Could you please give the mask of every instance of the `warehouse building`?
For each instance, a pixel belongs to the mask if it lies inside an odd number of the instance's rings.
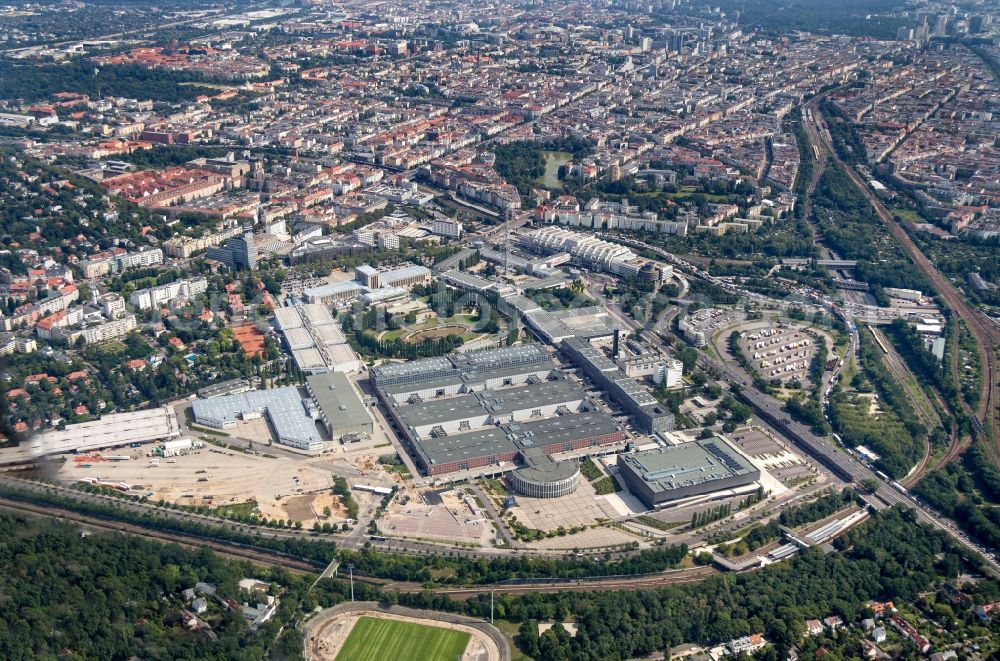
[[[573,469],[552,467],[535,453],[551,454],[607,445],[624,440],[624,434],[608,416],[590,410],[584,393],[555,370],[549,353],[539,345],[530,344],[373,367],[368,375],[399,434],[408,442],[421,469],[430,476],[495,466],[498,473],[516,469],[515,460],[521,460],[527,468],[537,468],[521,482],[526,490],[531,479],[546,484],[545,493],[560,493],[571,488]],[[551,481],[541,480],[546,472],[554,475]]]
[[[399,408],[397,417],[401,424],[408,432],[422,437],[432,434],[452,434],[476,428],[553,416],[559,413],[565,414],[579,411],[584,403],[584,392],[566,380],[553,380],[497,390],[488,390],[419,402]]]
[[[287,347],[300,370],[308,374],[315,374],[329,371],[344,372],[352,372],[361,370],[361,361],[349,345],[340,325],[327,307],[321,304],[304,304],[276,309],[274,324],[282,334]]]
[[[720,436],[637,453],[620,455],[617,461],[621,476],[632,493],[651,509],[676,500],[748,485],[760,479],[760,471]]]
[[[206,399],[219,396],[243,393],[254,389],[250,380],[243,378],[238,378],[209,385],[202,388],[197,391],[198,398]]]
[[[347,377],[340,372],[331,372],[307,377],[307,390],[318,406],[321,421],[331,438],[342,442],[358,440],[373,433],[373,422],[369,412]]]
[[[98,419],[67,425],[62,429],[55,429],[39,433],[15,446],[0,448],[0,465],[23,463],[48,455],[75,452],[82,452],[175,438],[181,434],[174,408],[165,406],[149,409],[104,415]]]
[[[523,318],[528,327],[547,342],[556,345],[569,338],[576,337],[588,341],[610,340],[614,332],[614,326],[606,310],[599,306],[588,306],[586,307],[552,311],[540,310],[531,310],[524,313]]]
[[[610,418],[598,412],[590,411],[550,418],[483,428],[475,431],[449,436],[411,439],[411,446],[415,449],[420,466],[429,475],[442,475],[495,465],[497,474],[517,468],[515,460],[525,461],[524,452],[536,447],[548,455],[610,445],[624,440],[625,435]]]
[[[160,445],[160,450],[163,457],[168,458],[183,455],[193,449],[195,443],[190,439],[176,439],[162,442]]]
[[[672,413],[638,382],[626,376],[617,365],[600,350],[582,339],[574,337],[562,340],[561,347],[563,352],[595,385],[603,390],[633,418],[637,428],[647,433],[673,430],[675,421]]]
[[[391,364],[370,368],[369,378],[383,397],[398,404],[507,386],[522,385],[532,381],[546,380],[554,367],[547,351],[539,344],[526,344],[467,353],[456,353],[445,356]]]
[[[194,421],[198,424],[219,429],[235,428],[238,420],[258,419],[266,415],[273,428],[279,443],[302,450],[313,452],[322,451],[324,444],[316,422],[320,415],[319,411],[312,401],[303,399],[296,387],[284,387],[196,400],[192,407]]]

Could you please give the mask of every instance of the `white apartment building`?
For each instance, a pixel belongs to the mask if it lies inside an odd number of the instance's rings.
[[[37,343],[35,339],[31,337],[27,337],[8,335],[0,338],[0,356],[4,356],[11,355],[15,353],[34,353],[37,349]]]
[[[667,358],[652,376],[655,383],[659,384],[663,383],[668,388],[676,387],[681,384],[681,380],[683,375],[683,367],[681,361],[673,358]]]
[[[140,310],[149,309],[160,306],[178,298],[191,298],[207,291],[207,279],[203,277],[191,278],[193,279],[182,280],[133,292],[130,298],[130,303]]]
[[[81,336],[86,344],[95,344],[117,340],[127,335],[138,327],[135,315],[129,314],[124,317],[78,330],[72,330],[64,328],[56,328],[52,330],[51,335],[65,340],[70,344],[74,344]]]
[[[113,293],[107,293],[100,296],[98,300],[103,315],[109,319],[115,319],[126,314],[126,308],[124,299],[120,295]]]
[[[124,253],[106,256],[80,262],[78,267],[86,279],[94,278],[124,271],[133,268],[148,267],[162,264],[164,260],[163,251],[159,248],[154,248],[131,253]]]
[[[112,258],[114,265],[112,271],[121,271],[133,268],[147,267],[162,264],[164,261],[164,255],[162,249],[158,248],[153,248],[136,252],[117,255]]]

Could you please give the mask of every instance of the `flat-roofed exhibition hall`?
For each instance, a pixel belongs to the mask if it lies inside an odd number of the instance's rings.
[[[632,492],[651,508],[676,500],[751,484],[760,478],[760,471],[720,436],[631,454],[620,455],[617,462],[622,477]]]
[[[626,437],[619,425],[590,402],[580,386],[566,379],[542,345],[527,344],[464,354],[457,354],[371,368],[370,379],[398,432],[414,452],[421,469],[428,475],[441,475],[493,466],[504,472],[521,466],[512,482],[521,493],[542,496],[558,496],[575,488],[578,478],[577,462],[558,462],[551,455],[617,443]]]

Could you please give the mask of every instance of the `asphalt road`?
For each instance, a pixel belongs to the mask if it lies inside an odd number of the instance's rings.
[[[913,509],[919,521],[948,534],[969,551],[982,557],[985,564],[995,575],[1000,576],[1000,564],[984,549],[971,540],[949,520],[922,504],[916,503],[909,494],[898,490],[891,482],[883,479],[866,466],[836,446],[833,442],[815,434],[807,427],[791,419],[778,400],[757,390],[748,376],[721,361],[699,351],[698,364],[703,370],[717,372],[728,384],[739,386],[741,399],[754,408],[761,417],[813,458],[846,481],[858,484],[871,479],[881,484],[873,499],[884,507],[904,504]],[[637,329],[641,326],[612,304],[607,304],[608,312],[621,323],[623,328]],[[648,249],[675,263],[679,261],[658,247],[633,240],[619,242]],[[644,336],[647,341],[657,344],[663,341],[654,333],[645,330]],[[710,279],[711,277],[699,271],[696,275]],[[605,237],[612,241],[617,237]]]

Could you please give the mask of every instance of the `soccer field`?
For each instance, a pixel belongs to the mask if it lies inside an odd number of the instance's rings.
[[[362,616],[356,622],[335,661],[455,661],[461,657],[469,642],[470,634],[438,627],[385,619]]]

